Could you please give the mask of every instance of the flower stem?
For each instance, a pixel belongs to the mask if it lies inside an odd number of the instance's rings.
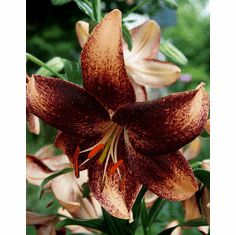
[[[37,58],[29,53],[26,53],[26,57],[28,61],[29,60],[38,65],[45,68],[46,69],[53,73],[53,74],[59,78],[60,78],[64,79],[63,75],[60,74],[52,69],[46,64],[42,61]]]
[[[134,7],[132,8],[123,15],[123,18],[127,17],[129,14],[137,10],[147,3],[148,2],[150,1],[148,0],[143,0],[145,1],[141,1],[141,3],[140,3]]]

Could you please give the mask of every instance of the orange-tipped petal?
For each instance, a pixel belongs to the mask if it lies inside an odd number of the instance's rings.
[[[127,137],[126,138],[126,151],[128,155],[127,159],[129,168],[131,168],[132,172],[134,178],[144,185],[151,191],[159,196],[168,200],[179,201],[185,200],[192,196],[198,189],[194,176],[193,172],[188,163],[180,152],[165,154],[167,155],[149,155],[138,153],[132,146]]]
[[[128,77],[125,67],[123,55],[121,25],[121,12],[116,9],[107,14],[104,18],[93,30],[84,46],[81,56],[81,62],[84,88],[92,94],[109,109],[116,110],[121,105],[126,103],[135,102],[135,95],[133,87]]]
[[[193,140],[183,152],[184,157],[189,161],[197,157],[201,150],[201,141],[199,137],[197,137],[197,138]]]
[[[157,100],[124,105],[119,109],[117,111],[113,117],[113,121],[119,124],[127,127],[127,132],[129,136],[129,139],[135,149],[141,153],[150,154],[163,154],[176,151],[186,144],[190,142],[200,134],[207,120],[209,108],[209,101],[207,93],[202,86],[195,90],[186,92],[177,93]]]
[[[208,119],[204,127],[204,128],[210,136],[210,119]]]

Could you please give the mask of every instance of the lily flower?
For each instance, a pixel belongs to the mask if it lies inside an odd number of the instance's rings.
[[[63,208],[65,208],[62,213],[67,214],[75,218],[90,219],[94,219],[99,217],[102,213],[101,208],[99,204],[95,199],[90,196],[86,197],[83,197],[82,185],[88,181],[87,170],[83,170],[85,171],[81,171],[81,177],[78,179],[75,177],[73,172],[66,173],[56,177],[47,183],[44,188],[52,191],[55,197]],[[26,159],[26,177],[28,182],[34,185],[39,186],[45,178],[57,172],[66,168],[71,167],[71,165],[67,157],[63,154],[55,156],[53,149],[51,145],[47,145],[39,150],[33,155],[28,155]]]
[[[142,86],[148,86],[158,88],[168,86],[175,82],[179,78],[181,70],[174,64],[156,59],[156,55],[157,55],[160,44],[160,27],[154,20],[149,20],[139,26],[134,28],[130,30],[133,46],[131,51],[128,50],[127,44],[123,40],[123,48],[125,64],[127,72],[133,83],[138,84]],[[77,37],[82,48],[83,48],[89,37],[89,24],[84,21],[78,21],[76,24],[76,31]]]
[[[37,234],[38,235],[54,235],[58,234],[55,228],[56,223],[60,221],[59,220],[56,215],[41,215],[35,212],[29,211],[27,211],[26,214],[26,224],[28,225],[32,225],[36,226]],[[65,234],[65,231],[61,231],[60,235],[61,234]]]
[[[200,193],[201,197],[201,203],[199,203],[199,195],[194,194],[193,196],[183,202],[183,205],[185,213],[185,221],[191,220],[204,217],[205,218],[206,218],[210,226],[210,193],[208,189],[204,186],[203,187]],[[201,167],[205,170],[210,171],[210,161],[208,158],[207,160],[203,160],[202,163]],[[208,234],[208,232],[209,226],[199,226],[198,229],[200,231],[204,234]]]
[[[178,93],[156,100],[145,102],[135,102],[136,98],[134,88],[126,72],[122,47],[121,20],[121,11],[113,10],[95,27],[84,46],[81,56],[81,61],[83,81],[83,88],[70,82],[55,78],[33,75],[28,83],[27,90],[27,104],[28,110],[50,125],[59,130],[54,144],[63,151],[69,158],[75,169],[75,173],[78,178],[80,170],[88,168],[89,183],[92,194],[107,211],[115,217],[132,220],[132,213],[131,209],[140,190],[143,185],[160,197],[170,200],[184,200],[192,196],[198,189],[192,170],[182,154],[178,151],[181,147],[190,142],[200,134],[207,119],[209,106],[208,96],[202,84],[192,91]]]

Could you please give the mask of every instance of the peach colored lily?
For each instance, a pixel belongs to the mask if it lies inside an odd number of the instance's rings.
[[[55,78],[33,75],[28,83],[27,90],[27,106],[28,110],[50,125],[55,126],[59,131],[54,144],[66,153],[74,167],[77,177],[82,169],[88,169],[90,187],[92,194],[111,215],[132,221],[132,206],[143,184],[158,196],[171,200],[184,200],[192,196],[198,189],[192,170],[182,154],[178,151],[181,147],[190,142],[200,134],[207,119],[209,105],[208,96],[202,84],[192,91],[177,93],[160,99],[147,102],[136,102],[136,98],[134,88],[125,68],[122,45],[121,22],[121,14],[119,10],[113,10],[94,28],[85,45],[81,55],[81,61],[83,81],[83,88],[72,83]]]
[[[101,208],[97,201],[91,197],[83,197],[82,188],[82,184],[88,181],[87,170],[81,172],[81,177],[78,179],[75,177],[73,171],[59,176],[51,180],[45,187],[46,188],[52,191],[55,197],[64,209],[63,213],[75,217],[73,218],[92,219],[97,218],[102,214]],[[36,154],[32,155],[28,155],[26,161],[26,177],[29,183],[39,186],[45,178],[54,173],[58,171],[72,166],[65,154],[61,155],[55,156],[52,146],[48,145],[39,150]]]
[[[183,202],[185,213],[185,221],[191,220],[204,217],[206,218],[209,224],[210,224],[210,193],[208,189],[204,186],[201,193],[201,205],[199,205],[196,194],[194,195],[188,199]],[[203,160],[202,163],[202,168],[208,171],[210,171],[210,161],[209,159],[207,160]],[[207,234],[208,232],[208,226],[199,226],[198,228],[203,234]]]
[[[141,25],[130,30],[131,36],[132,34],[133,47],[131,51],[129,51],[125,42],[123,42],[123,48],[125,64],[128,75],[132,79],[133,83],[138,84],[142,86],[147,86],[154,87],[158,88],[170,85],[178,79],[180,75],[180,69],[175,65],[168,62],[161,61],[155,58],[157,54],[160,44],[160,27],[154,20],[149,20]],[[76,24],[76,29],[77,37],[79,41],[82,48],[83,48],[89,37],[89,23],[82,21],[78,21]]]
[[[27,211],[26,214],[26,224],[28,225],[32,225],[36,226],[37,231],[37,235],[56,235],[57,233],[55,227],[56,223],[60,221],[59,220],[56,215],[46,215],[48,216],[38,214],[38,213],[30,211]],[[62,234],[66,234],[64,233],[59,233]]]

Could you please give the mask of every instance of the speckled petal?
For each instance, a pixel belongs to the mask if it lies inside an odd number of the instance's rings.
[[[27,87],[27,107],[28,111],[34,114],[47,123],[60,130],[75,134],[79,134],[83,136],[91,135],[91,133],[100,133],[106,123],[110,118],[108,113],[102,105],[93,97],[83,89],[72,83],[55,78],[46,77],[38,75],[33,75],[29,81]]]
[[[153,20],[149,20],[137,27],[133,28],[130,32],[131,32],[132,40],[132,50],[130,53],[128,49],[124,50],[125,57],[126,63],[130,60],[134,60],[148,58],[153,58],[157,53],[160,43],[160,29],[159,25]]]
[[[132,169],[127,167],[126,162],[127,162],[124,149],[124,143],[120,141],[118,149],[118,160],[122,158],[125,162],[119,168],[121,179],[118,174],[117,171],[111,175],[112,174],[107,173],[103,184],[103,179],[104,165],[101,165],[95,160],[90,164],[89,169],[89,181],[90,187],[92,194],[98,201],[105,210],[110,214],[116,217],[123,219],[128,219],[131,223],[133,219],[132,211],[131,210],[137,196],[141,188],[141,184],[133,176]],[[113,163],[112,163],[111,159],[108,165],[108,169],[110,168]]]
[[[137,152],[132,146],[128,139],[126,137],[126,150],[128,157],[129,167],[132,168],[133,178],[135,178],[141,183],[145,186],[151,191],[161,197],[169,200],[180,201],[185,200],[193,195],[198,189],[193,173],[188,163],[180,152],[177,152],[164,155],[145,155]]]
[[[181,72],[180,68],[173,64],[155,59],[140,59],[131,64],[127,64],[127,71],[130,77],[137,83],[141,85],[151,86],[152,87],[159,88],[171,85],[172,84],[179,78]]]
[[[121,12],[116,9],[106,15],[102,21],[95,27],[90,35],[88,40],[84,46],[81,56],[81,62],[84,88],[92,94],[109,109],[114,111],[121,105],[126,103],[135,102],[135,93],[126,71],[124,62],[122,45],[121,22]]]
[[[163,154],[176,151],[186,144],[190,142],[200,134],[207,120],[209,105],[208,95],[201,84],[196,90],[178,93],[153,101],[125,105],[120,108],[113,117],[113,121],[121,125],[126,126],[130,141],[135,149],[141,153],[150,154]]]
[[[89,36],[89,23],[88,23],[84,21],[78,21],[76,24],[76,31],[77,37],[79,41],[81,48],[83,48],[85,44],[86,43]]]
[[[88,137],[84,138],[78,135],[72,135],[65,132],[61,132],[59,131],[55,139],[55,146],[60,149],[67,155],[71,162],[72,164],[73,162],[73,157],[77,147],[79,147],[81,151],[90,147],[97,143],[102,139],[102,135],[100,134],[96,135],[92,135]],[[84,161],[87,159],[88,152],[86,153],[81,153],[78,158],[79,164],[79,165]],[[84,169],[84,168],[80,168],[80,170]],[[87,165],[84,165],[85,168]]]

